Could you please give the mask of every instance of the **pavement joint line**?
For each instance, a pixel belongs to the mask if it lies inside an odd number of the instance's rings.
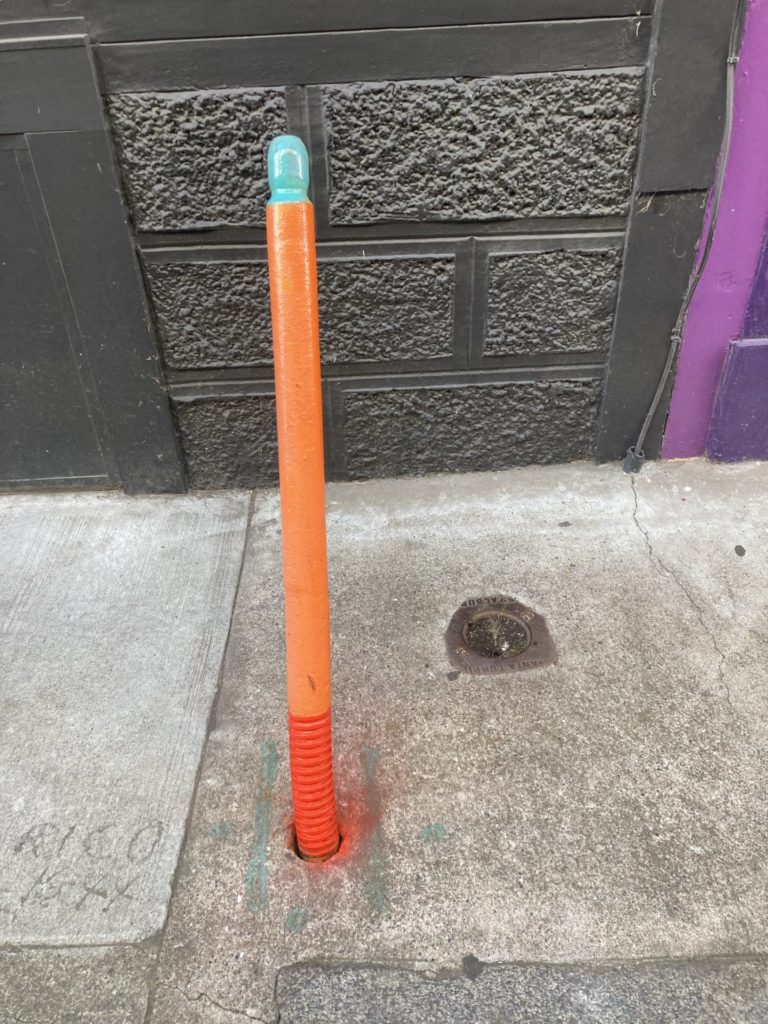
[[[674,570],[663,561],[654,549],[648,528],[641,523],[638,513],[639,501],[635,477],[630,474],[630,483],[633,493],[634,505],[632,515],[633,520],[644,539],[649,560],[660,575],[666,575],[670,577],[684,595],[697,616],[704,632],[710,641],[718,657],[717,669],[720,686],[724,692],[731,714],[736,716],[735,708],[733,704],[731,690],[725,678],[726,655],[720,646],[713,629],[706,620],[702,608],[694,598],[690,590]]]
[[[121,949],[121,948],[152,951],[154,947],[158,946],[158,933],[144,939],[135,941],[124,940],[83,943],[70,942],[64,943],[57,943],[53,942],[45,943],[20,944],[16,943],[0,943],[0,953],[21,953],[33,951],[41,952],[54,951],[63,951],[83,949]]]
[[[206,752],[211,729],[215,719],[222,687],[225,665],[232,632],[232,627],[243,575],[243,570],[246,559],[256,497],[256,490],[252,489],[249,497],[237,578],[231,606],[226,638],[222,651],[217,677],[215,693],[205,726],[205,735],[185,820],[182,840],[170,885],[170,893],[162,927],[156,936],[150,937],[156,940],[157,946],[147,985],[148,995],[147,1006],[144,1018],[144,1024],[150,1024],[154,1008],[158,979],[158,968],[178,880],[186,849]]]
[[[579,960],[500,960],[484,961],[470,958],[484,968],[555,969],[566,969],[585,970],[620,967],[676,967],[718,965],[746,962],[768,963],[768,952],[745,952],[692,957],[618,958]],[[277,972],[296,967],[316,967],[320,968],[359,967],[387,970],[396,969],[409,970],[415,973],[429,975],[433,969],[440,973],[438,980],[464,976],[465,972],[461,964],[452,968],[449,962],[443,959],[417,958],[410,960],[383,957],[376,960],[365,960],[326,958],[308,958],[285,964]]]

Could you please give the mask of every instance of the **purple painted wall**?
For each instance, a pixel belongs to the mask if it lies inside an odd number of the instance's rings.
[[[735,84],[735,112],[732,141],[717,227],[710,255],[687,317],[662,453],[667,458],[704,455],[717,388],[730,342],[741,337],[752,284],[768,220],[768,0],[750,0]]]
[[[712,460],[732,462],[748,459],[768,459],[768,339],[742,339],[731,343],[719,387],[708,442],[708,454]]]

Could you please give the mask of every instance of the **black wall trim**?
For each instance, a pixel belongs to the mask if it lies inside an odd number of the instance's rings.
[[[658,384],[671,342],[671,336],[693,267],[696,248],[702,231],[707,192],[713,181],[722,137],[725,94],[725,65],[735,0],[657,0],[646,88],[646,104],[641,134],[635,197],[629,219],[626,249],[595,450],[600,460],[620,458],[635,441]],[[675,377],[672,373],[645,443],[646,457],[658,457]]]
[[[32,39],[42,46],[70,46],[72,36],[80,37],[80,46],[87,32],[87,26],[83,18],[56,18],[41,20],[8,22],[0,21],[0,49],[13,48],[20,43],[27,46]]]
[[[645,63],[651,19],[639,17],[410,29],[383,29],[372,32],[326,32],[305,34],[102,44],[97,47],[106,92],[205,89],[328,83],[329,79],[328,52],[333,51],[333,82],[469,77],[617,67],[635,67]]]
[[[97,129],[103,128],[104,120],[98,94],[94,88],[88,50],[83,36],[68,36],[57,39],[21,39],[0,41],[0,134]]]
[[[67,476],[31,477],[27,479],[2,480],[2,492],[21,492],[45,490],[74,490],[109,489],[115,487],[115,480],[105,475],[94,475],[90,476]]]
[[[3,464],[8,486],[40,484],[67,486],[121,485],[128,491],[172,491],[185,489],[183,465],[132,238],[129,229],[89,42],[80,20],[59,18],[0,27],[0,133],[5,157],[13,156],[22,177],[9,175],[3,193],[8,204],[9,248],[24,246],[29,270],[10,302],[9,338],[2,354],[13,372],[4,381],[13,387],[9,408],[16,409],[7,439],[12,456]],[[23,221],[12,221],[24,194]]]
[[[627,222],[625,217],[611,216],[607,217],[521,219],[477,222],[398,222],[328,228],[317,225],[317,241],[378,241],[433,238],[438,239],[455,239],[496,236],[530,236],[574,233],[586,238],[612,232],[624,232]],[[263,228],[232,228],[176,232],[139,232],[136,238],[145,255],[157,250],[203,247],[266,245],[266,236]]]
[[[422,27],[427,26],[586,18],[608,18],[651,14],[654,0],[471,0],[421,0],[418,4],[408,0],[336,0],[332,3],[315,0],[296,0],[292,3],[269,0],[104,0],[71,0],[66,6],[67,15],[86,17],[92,38],[104,42],[267,34],[388,28],[398,26]],[[5,0],[0,10],[2,19],[61,17],[61,0]]]
[[[16,152],[16,160],[24,178],[33,218],[47,261],[52,285],[71,354],[75,363],[80,383],[87,398],[88,417],[99,449],[99,467],[104,469],[104,473],[83,473],[83,466],[73,477],[78,480],[102,481],[105,486],[113,486],[119,483],[119,473],[115,462],[108,423],[99,402],[98,390],[88,357],[87,346],[80,328],[79,318],[73,306],[69,283],[48,213],[44,189],[29,147],[29,140],[24,137],[25,147]],[[88,439],[80,433],[70,439],[76,461],[88,450]],[[37,479],[67,479],[63,477],[42,477],[31,453],[24,470],[32,475],[24,482],[28,484]],[[12,485],[14,480],[3,479],[3,487]],[[40,382],[37,378],[36,397],[39,393]],[[4,222],[7,228],[9,219],[6,214]],[[25,381],[19,381],[23,388]]]
[[[162,384],[158,352],[151,330],[139,269],[123,217],[122,206],[113,200],[119,190],[106,133],[99,131],[36,134],[29,136],[29,144],[65,271],[72,303],[78,315],[80,332],[107,423],[122,484],[127,492],[184,490],[184,483],[176,435],[166,394]]]
[[[636,196],[627,240],[598,431],[596,454],[601,461],[621,458],[636,438],[657,386],[668,352],[671,336],[690,275],[703,222],[707,193],[701,191]],[[673,378],[671,374],[668,392],[660,404],[645,446],[646,455],[654,459],[659,452]]]
[[[644,122],[642,130],[637,187],[639,192],[682,191],[708,188],[712,184],[723,130],[726,67],[730,30],[737,0],[660,0],[654,28]]]
[[[467,243],[462,240],[440,239],[384,240],[332,242],[319,242],[317,248],[318,259],[351,259],[457,255]],[[489,253],[511,253],[540,252],[558,249],[591,250],[623,247],[624,232],[602,232],[592,234],[558,233],[475,240],[478,250]],[[175,263],[248,261],[265,262],[267,255],[266,244],[248,244],[220,246],[174,246],[142,249],[142,259],[147,263]]]
[[[446,388],[532,382],[542,380],[583,379],[601,379],[605,370],[602,363],[569,363],[550,367],[508,367],[491,370],[486,369],[458,372],[400,373],[375,375],[369,374],[335,378],[332,385],[344,391],[374,391],[399,389]],[[270,377],[263,380],[227,380],[172,384],[169,389],[174,402],[193,402],[240,397],[274,395],[274,381]]]
[[[323,379],[336,381],[344,378],[375,377],[393,378],[395,374],[422,377],[440,372],[450,373],[459,379],[463,371],[514,370],[537,372],[551,367],[596,366],[604,361],[604,353],[596,351],[575,352],[545,352],[534,356],[516,355],[493,357],[479,355],[467,361],[466,354],[457,344],[454,357],[388,362],[327,363],[323,367]],[[234,382],[258,383],[273,380],[274,372],[271,365],[224,368],[208,368],[201,370],[167,370],[166,375],[171,393],[175,395],[179,387],[204,388],[208,383],[227,384]]]

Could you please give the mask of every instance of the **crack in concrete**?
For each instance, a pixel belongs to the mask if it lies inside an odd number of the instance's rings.
[[[650,562],[659,574],[669,576],[681,591],[696,614],[703,630],[710,642],[718,658],[717,668],[720,687],[724,691],[727,703],[732,714],[736,714],[729,685],[725,678],[726,655],[720,646],[714,631],[707,621],[702,608],[696,600],[688,587],[670,566],[666,564],[654,550],[649,531],[641,522],[638,515],[638,495],[634,476],[630,475],[630,482],[633,494],[633,503],[632,517],[635,525],[643,537]]]
[[[255,1016],[246,1010],[231,1007],[219,1002],[205,992],[200,992],[195,996],[191,996],[183,989],[179,985],[174,983],[173,988],[181,994],[186,1001],[193,1003],[204,1001],[216,1008],[233,1015],[244,1017],[246,1019],[257,1022],[257,1024],[268,1024],[263,1018]]]

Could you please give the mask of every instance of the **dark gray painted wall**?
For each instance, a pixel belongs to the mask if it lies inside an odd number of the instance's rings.
[[[0,27],[0,214],[3,223],[0,296],[0,489],[31,489],[123,486],[127,491],[184,490],[183,464],[126,212],[87,37],[66,27],[41,22]]]
[[[288,130],[303,135],[310,148],[317,219],[328,472],[333,478],[476,469],[620,454],[642,415],[687,278],[717,149],[723,25],[734,0],[700,8],[690,0],[657,0],[653,20],[651,0],[480,0],[472,6],[451,1],[280,5],[259,0],[71,0],[66,15],[96,41],[96,56],[191,484],[204,487],[268,483],[275,479],[274,418],[264,238],[264,154],[271,135]],[[61,15],[52,0],[6,0],[2,17]],[[677,144],[688,111],[698,128]],[[675,194],[663,201],[637,191],[665,189]],[[690,41],[680,27],[697,18]],[[645,69],[651,36],[652,75]],[[703,86],[685,76],[694,67]]]
[[[131,69],[123,52],[107,59],[108,107],[137,229],[192,486],[273,483],[276,471],[267,280],[263,234],[265,188],[263,155],[272,133],[297,130],[311,145],[318,226],[319,283],[326,404],[328,474],[334,478],[479,469],[590,456],[621,261],[624,222],[630,201],[643,96],[646,19],[620,17],[603,22],[550,23],[535,65],[522,49],[521,24],[502,27],[518,44],[500,61],[498,40],[485,55],[465,33],[462,44],[480,72],[472,77],[431,77],[442,38],[452,46],[456,28],[407,34],[400,54],[372,32],[351,52],[346,38],[324,35],[326,84],[296,85],[302,72],[294,68],[282,87],[266,86],[218,58],[224,89],[182,87],[210,80],[216,60],[199,44],[200,65],[177,47],[178,89],[168,92],[168,70],[140,61]],[[363,52],[388,65],[390,79],[354,81]]]

